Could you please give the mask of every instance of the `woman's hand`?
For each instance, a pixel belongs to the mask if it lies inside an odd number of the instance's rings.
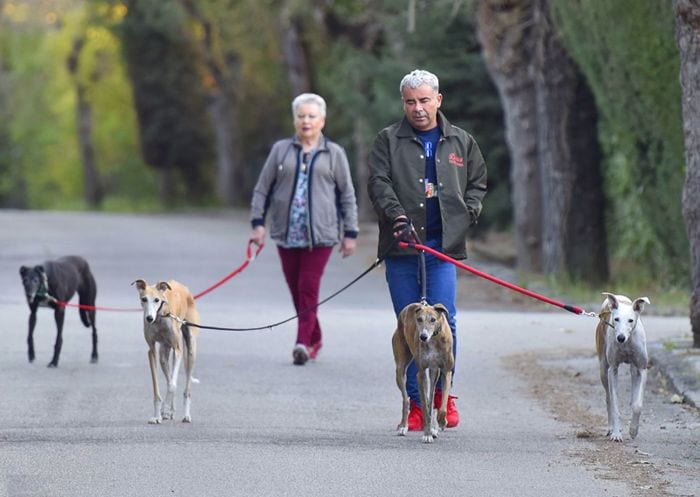
[[[260,225],[254,228],[250,237],[251,241],[259,246],[264,245],[265,237],[266,232],[265,227]]]
[[[347,257],[353,254],[355,250],[356,246],[356,239],[344,237],[341,242],[340,246],[339,251],[342,255],[343,258]]]

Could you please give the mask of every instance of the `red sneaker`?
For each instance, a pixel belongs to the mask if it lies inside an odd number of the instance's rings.
[[[423,431],[423,415],[421,407],[411,400],[410,403],[410,409],[407,421],[408,431]]]
[[[314,360],[316,359],[319,352],[323,345],[321,341],[319,341],[309,347],[309,359]]]
[[[459,415],[454,401],[457,397],[449,395],[447,403],[446,424],[446,428],[452,428],[458,426],[459,422]],[[434,398],[434,408],[439,409],[441,403],[442,397],[442,391],[436,391]]]

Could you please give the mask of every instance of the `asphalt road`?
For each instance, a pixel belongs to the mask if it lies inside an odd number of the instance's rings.
[[[192,406],[193,424],[181,424],[180,380],[176,419],[157,426],[146,424],[152,410],[151,387],[139,311],[98,311],[99,364],[90,364],[90,337],[72,308],[67,313],[60,367],[47,369],[56,332],[51,311],[41,310],[35,338],[37,361],[28,363],[26,347],[27,309],[18,272],[18,267],[69,254],[81,254],[89,260],[98,283],[98,306],[133,309],[139,306],[132,280],[178,279],[196,293],[215,283],[243,262],[249,230],[244,213],[145,215],[0,211],[0,376],[3,390],[0,405],[0,497],[161,496],[392,496],[440,494],[447,496],[623,496],[696,495],[699,485],[698,412],[669,402],[661,378],[651,379],[638,438],[617,444],[605,440],[604,402],[592,353],[594,321],[562,311],[524,312],[458,310],[460,334],[454,389],[462,420],[459,427],[445,431],[432,445],[421,444],[419,433],[400,438],[395,431],[400,415],[400,395],[395,385],[390,343],[394,322],[381,267],[320,308],[325,344],[318,360],[300,368],[291,364],[296,322],[260,331],[241,332],[201,331]],[[294,315],[274,247],[269,244],[248,268],[225,285],[197,300],[203,324],[238,328],[267,325]],[[321,295],[329,295],[361,273],[375,260],[371,228],[360,238],[358,254],[346,260],[334,252],[324,279]],[[688,334],[688,318],[645,316],[647,332],[656,341]]]

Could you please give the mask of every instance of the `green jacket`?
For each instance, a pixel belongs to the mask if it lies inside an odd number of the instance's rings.
[[[392,245],[394,240],[392,229],[395,218],[402,215],[409,216],[422,242],[426,231],[425,194],[425,161],[423,145],[416,136],[406,118],[380,131],[375,140],[369,159],[370,174],[368,188],[369,195],[378,217],[379,231],[378,256],[411,254],[415,252]],[[466,259],[466,237],[469,226],[475,224],[482,208],[482,201],[487,189],[487,176],[485,163],[475,139],[463,130],[450,124],[443,114],[438,112],[438,123],[442,133],[435,154],[438,183],[438,195],[442,220],[442,252],[455,259]]]

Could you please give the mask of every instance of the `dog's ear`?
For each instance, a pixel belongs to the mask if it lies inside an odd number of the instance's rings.
[[[446,307],[442,304],[435,304],[433,307],[434,309],[440,313],[441,313],[447,318],[449,315],[449,313]]]
[[[171,290],[171,289],[170,285],[166,282],[165,281],[161,281],[157,283],[156,288],[161,292],[163,292],[167,290]]]
[[[25,277],[24,276],[30,271],[30,268],[26,266],[21,266],[19,271],[21,276]]]
[[[646,304],[650,304],[650,300],[646,297],[641,297],[636,299],[633,303],[633,308],[635,312],[640,313],[643,311],[645,303]]]
[[[616,309],[620,306],[619,305],[616,295],[608,292],[602,292],[602,295],[605,295],[610,303],[612,309]]]
[[[137,289],[141,291],[143,291],[145,288],[147,284],[146,284],[145,280],[141,279],[137,279],[131,283],[132,287],[134,285],[136,285]]]

